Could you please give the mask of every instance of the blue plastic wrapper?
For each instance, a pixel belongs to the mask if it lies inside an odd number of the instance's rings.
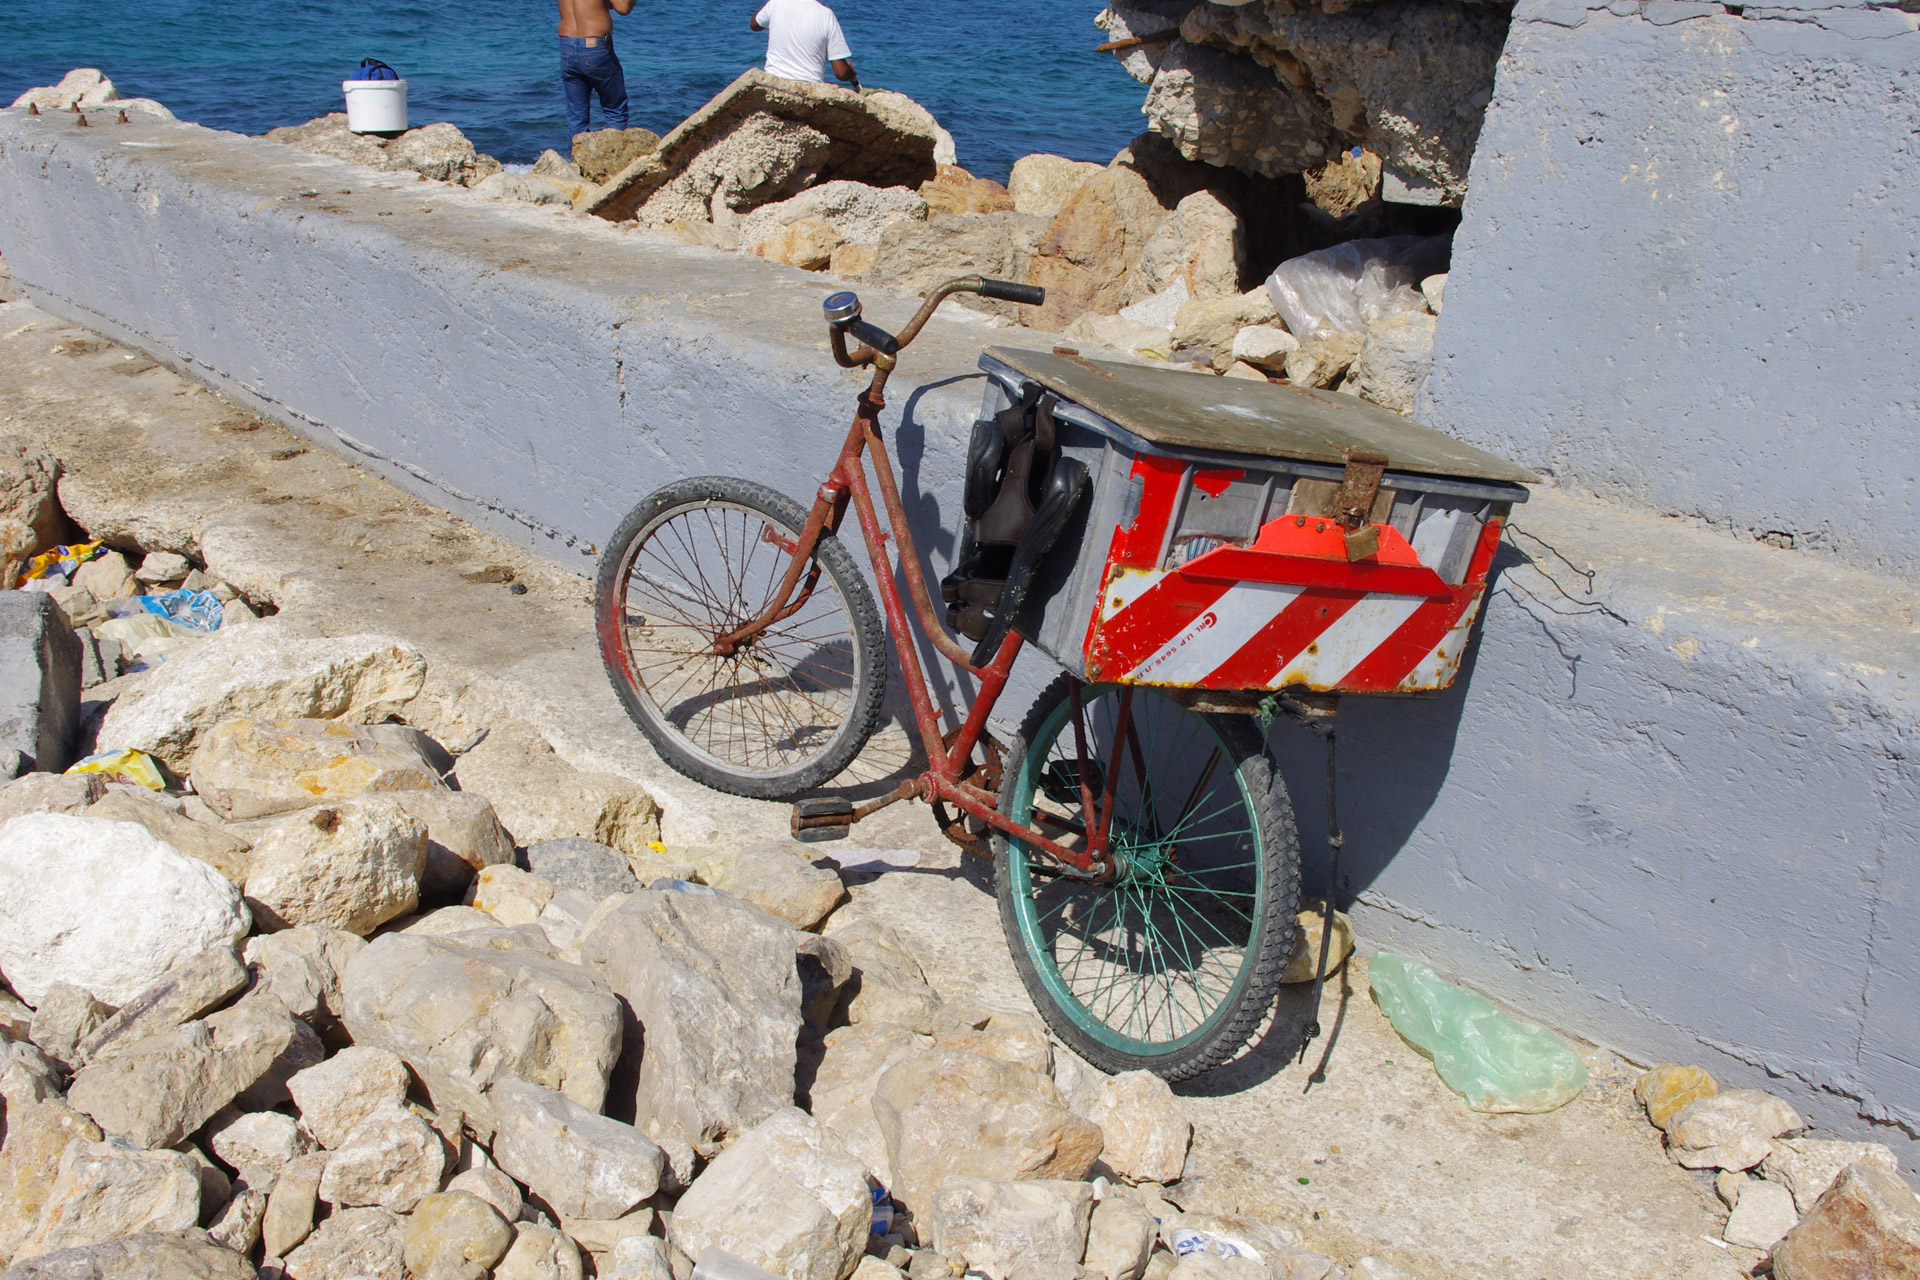
[[[211,633],[220,627],[223,615],[223,603],[210,592],[189,590],[181,588],[160,594],[136,597],[137,601],[146,611],[198,632]]]

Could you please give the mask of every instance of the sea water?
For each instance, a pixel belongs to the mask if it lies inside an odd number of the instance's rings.
[[[510,163],[529,163],[546,147],[567,148],[553,0],[474,0],[442,5],[374,0],[299,0],[271,7],[225,0],[0,0],[0,106],[34,85],[53,83],[70,67],[98,66],[123,95],[156,98],[186,121],[253,134],[344,109],[339,83],[366,57],[385,61],[407,78],[412,123],[450,120],[482,150]],[[1100,0],[833,0],[864,85],[901,90],[928,107],[956,139],[959,162],[977,174],[1004,180],[1017,157],[1041,150],[1104,163],[1142,128],[1143,88],[1094,45],[1107,37],[1093,25]],[[766,36],[748,31],[754,0],[738,4],[636,0],[632,14],[615,19],[615,46],[625,67],[633,124],[665,132],[764,56]]]

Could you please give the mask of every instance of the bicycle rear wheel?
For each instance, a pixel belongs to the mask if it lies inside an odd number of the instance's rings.
[[[1245,1044],[1270,1008],[1296,941],[1300,852],[1290,802],[1260,734],[1246,716],[1192,713],[1154,689],[1081,685],[1083,735],[1076,734],[1070,681],[1063,674],[1039,697],[1009,752],[998,806],[1004,815],[1064,843],[1080,843],[1087,828],[1076,737],[1085,736],[1086,782],[1097,812],[1110,779],[1116,789],[1108,835],[1117,870],[1098,883],[1060,874],[1060,865],[1014,837],[997,840],[996,887],[1003,929],[1029,996],[1055,1033],[1084,1058],[1110,1073],[1144,1068],[1173,1081],[1198,1075],[1228,1060]],[[1127,702],[1127,737],[1115,744],[1122,701]]]
[[[836,776],[856,757],[879,723],[887,670],[882,623],[870,593],[846,547],[823,535],[788,604],[798,607],[726,656],[713,653],[714,641],[759,616],[777,592],[808,513],[790,499],[758,483],[730,477],[701,477],[678,482],[656,491],[629,514],[602,556],[596,587],[596,620],[604,666],[628,714],[671,767],[705,786],[756,799],[796,797]]]

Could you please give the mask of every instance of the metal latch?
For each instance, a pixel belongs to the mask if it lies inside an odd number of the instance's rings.
[[[1345,530],[1345,551],[1350,563],[1378,553],[1378,528],[1369,521],[1388,460],[1385,455],[1350,448],[1341,483],[1333,499],[1331,515]]]

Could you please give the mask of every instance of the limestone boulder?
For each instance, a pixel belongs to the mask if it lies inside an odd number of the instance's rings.
[[[626,857],[610,847],[594,841],[573,838],[543,841],[528,848],[526,855],[528,869],[556,890],[577,890],[596,903],[608,896],[631,892],[641,887]]]
[[[417,127],[391,139],[350,132],[345,113],[333,113],[300,125],[277,128],[267,132],[267,138],[311,153],[350,161],[386,171],[410,171],[435,180],[470,185],[499,170],[498,162],[478,154],[472,144],[456,126],[442,121]]]
[[[57,484],[62,469],[60,461],[27,436],[0,433],[0,520],[14,520],[27,527],[32,538],[24,549],[31,555],[50,549],[60,541],[61,514],[57,498]]]
[[[954,1002],[944,1004],[937,1019],[941,1025],[935,1035],[936,1046],[973,1053],[1026,1069],[1042,1076],[1051,1076],[1053,1061],[1053,1048],[1044,1023],[1035,1015],[996,1010]]]
[[[494,1271],[495,1280],[582,1280],[584,1270],[579,1247],[571,1238],[556,1230],[531,1223],[516,1223],[514,1240]]]
[[[395,791],[390,797],[409,816],[426,827],[426,858],[420,877],[420,897],[423,902],[458,901],[480,869],[512,862],[515,855],[514,844],[500,823],[491,803],[483,796],[441,789]]]
[[[976,1177],[994,1181],[1040,1179],[1077,1180],[1084,1177],[1103,1149],[1100,1129],[1070,1112],[1051,1081],[1032,1072],[974,1054],[951,1050],[937,1050],[891,1067],[880,1080],[872,1103],[895,1179],[890,1194],[917,1216],[930,1209],[934,1193],[949,1177]]]
[[[829,1030],[840,991],[851,978],[853,970],[851,960],[837,942],[819,935],[803,933],[796,940],[796,965],[801,984],[803,1015],[822,1035]]]
[[[895,1024],[923,1034],[932,1034],[941,1000],[928,983],[917,958],[893,929],[873,919],[859,917],[834,923],[826,935],[840,947],[853,967],[853,974],[840,991],[840,1014],[850,1025],[872,1022]]]
[[[293,1280],[353,1280],[360,1276],[372,1280],[405,1280],[405,1237],[401,1221],[393,1212],[377,1207],[349,1208],[332,1214],[296,1248],[284,1256],[285,1274]]]
[[[1420,389],[1432,367],[1432,350],[1437,321],[1434,316],[1418,312],[1397,312],[1382,317],[1369,327],[1364,344],[1350,374],[1350,387],[1364,399],[1399,413],[1411,413]]]
[[[180,772],[187,772],[202,735],[224,721],[242,719],[273,721],[321,719],[363,724],[380,722],[420,692],[426,663],[417,651],[393,638],[368,635],[321,638],[300,637],[268,620],[258,625],[222,629],[171,658],[136,689],[116,700],[101,725],[100,745],[146,751]]]
[[[869,1022],[836,1029],[826,1035],[809,1090],[809,1111],[835,1133],[842,1143],[886,1187],[894,1183],[885,1140],[873,1107],[873,1097],[879,1081],[891,1067],[931,1051],[931,1039],[895,1024]]]
[[[1056,215],[1089,179],[1104,171],[1104,166],[1090,162],[1075,161],[1054,154],[1037,153],[1021,157],[1013,165],[1008,185],[1009,196],[1017,212],[1050,217]]]
[[[1185,281],[1194,299],[1230,298],[1242,293],[1241,278],[1246,266],[1246,244],[1239,209],[1229,195],[1204,189],[1184,197],[1150,235],[1124,287],[1128,303],[1162,292],[1177,280]]]
[[[1177,352],[1183,349],[1204,351],[1216,372],[1224,372],[1233,362],[1233,342],[1240,331],[1250,325],[1267,324],[1277,319],[1277,313],[1263,288],[1244,293],[1212,298],[1196,298],[1182,306],[1176,316],[1172,332],[1172,342]]]
[[[1235,333],[1230,350],[1233,359],[1247,363],[1264,372],[1284,376],[1286,355],[1299,348],[1299,340],[1279,325],[1262,323],[1243,327]]]
[[[260,1241],[268,1199],[266,1192],[249,1187],[240,1187],[206,1226],[207,1236],[212,1242],[240,1256],[250,1255]]]
[[[858,182],[836,181],[816,185],[786,200],[761,206],[738,222],[740,244],[753,247],[781,230],[810,220],[827,225],[838,237],[837,243],[877,245],[886,226],[897,217],[923,222],[929,214],[928,200],[903,187],[876,188]]]
[[[78,68],[68,71],[56,85],[30,88],[10,103],[12,109],[23,110],[31,106],[42,112],[69,110],[77,106],[84,110],[98,108],[121,100],[111,80],[96,68]]]
[[[1799,1215],[1810,1213],[1815,1203],[1833,1184],[1848,1166],[1866,1164],[1896,1175],[1900,1172],[1898,1159],[1891,1148],[1883,1144],[1800,1138],[1779,1138],[1774,1141],[1772,1150],[1759,1167],[1762,1177],[1787,1187]]]
[[[489,1092],[497,1125],[491,1152],[501,1169],[522,1183],[556,1211],[567,1216],[607,1220],[626,1215],[659,1190],[664,1162],[662,1150],[632,1126],[597,1114],[548,1089],[513,1079],[498,1081]]]
[[[241,1086],[234,1103],[243,1110],[264,1110],[288,1103],[287,1081],[300,1071],[321,1061],[325,1052],[319,1037],[311,1027],[298,1019],[271,993],[255,990],[232,1005],[208,1015],[206,1021],[231,1077],[237,1082],[252,1078],[252,1082]]]
[[[6,1132],[4,1145],[0,1145],[0,1259],[22,1258],[21,1245],[34,1230],[70,1143],[101,1144],[104,1134],[94,1122],[59,1099],[56,1091],[49,1086],[35,1099],[16,1089],[6,1099]],[[81,1211],[70,1207],[66,1212],[72,1215]]]
[[[264,1254],[269,1257],[285,1257],[311,1233],[318,1204],[318,1189],[329,1157],[324,1153],[313,1153],[288,1162],[282,1169],[271,1191],[261,1227],[261,1243]]]
[[[994,1280],[1005,1280],[1017,1270],[1031,1266],[1077,1268],[1086,1251],[1094,1202],[1092,1186],[1084,1182],[1055,1180],[995,1181],[957,1176],[943,1181],[932,1196],[930,1218],[933,1246],[944,1257],[960,1260]]]
[[[367,945],[363,938],[337,929],[310,927],[298,927],[249,938],[241,954],[257,986],[275,995],[293,1015],[313,1025],[329,1025],[342,1014],[341,974],[352,956]]]
[[[1791,1193],[1784,1186],[1760,1180],[1750,1180],[1741,1190],[1723,1232],[1723,1238],[1730,1243],[1763,1251],[1767,1250],[1794,1228],[1799,1220]]]
[[[248,988],[251,982],[249,971],[229,947],[217,947],[186,958],[78,1042],[78,1056],[81,1061],[96,1060],[125,1049],[148,1036],[163,1032],[205,1015]]]
[[[14,1257],[15,1263],[64,1249],[85,1247],[144,1232],[190,1230],[199,1223],[202,1182],[194,1161],[180,1152],[140,1150],[121,1142],[74,1140],[63,1150],[33,1227],[21,1239]]]
[[[397,726],[363,727],[332,720],[273,721],[237,719],[220,723],[202,736],[190,769],[198,793],[222,818],[242,820],[264,818],[323,804],[391,793],[443,791],[443,784],[421,750],[414,732]]]
[[[815,866],[806,856],[806,846],[778,842],[751,845],[723,853],[707,851],[694,858],[703,882],[753,904],[801,930],[815,929],[848,897],[839,875],[830,868]]]
[[[636,1235],[623,1238],[600,1262],[600,1270],[596,1273],[605,1280],[674,1280],[666,1242],[652,1235]]]
[[[608,1256],[626,1239],[650,1234],[655,1226],[655,1214],[651,1207],[643,1207],[618,1219],[607,1220],[574,1218],[561,1215],[560,1228],[591,1258],[591,1269],[597,1271],[608,1263]]]
[[[1092,1209],[1083,1261],[1093,1280],[1139,1280],[1143,1275],[1157,1239],[1158,1226],[1142,1198],[1130,1188],[1112,1185]]]
[[[750,904],[717,892],[659,892],[643,890],[627,896],[593,926],[580,945],[581,959],[623,1000],[640,1027],[644,1045],[636,1071],[630,1112],[650,1138],[683,1141],[705,1154],[792,1102],[801,993],[792,928]]]
[[[941,131],[929,113],[899,94],[862,94],[834,85],[786,82],[756,69],[747,72],[663,137],[659,146],[608,180],[604,193],[586,207],[598,216],[619,222],[636,216],[648,226],[685,218],[721,222],[820,182],[850,180],[876,187],[905,186],[911,190],[934,175]]]
[[[214,1155],[249,1182],[270,1185],[288,1163],[313,1151],[314,1143],[293,1118],[282,1112],[234,1113],[209,1125],[209,1143]]]
[[[1090,1117],[1104,1135],[1103,1161],[1123,1178],[1133,1182],[1173,1183],[1181,1179],[1192,1134],[1191,1120],[1165,1081],[1147,1071],[1129,1071],[1108,1079]]]
[[[376,1206],[398,1213],[409,1213],[423,1197],[434,1194],[443,1182],[447,1160],[444,1144],[435,1130],[403,1104],[382,1103],[362,1118],[330,1154],[318,1188],[319,1199],[332,1205],[351,1207]]]
[[[155,801],[122,791],[112,791],[86,809],[86,816],[103,820],[136,823],[144,827],[158,839],[179,852],[208,864],[237,886],[244,882],[249,860],[250,841],[218,826],[189,818]]]
[[[1286,354],[1283,365],[1285,376],[1293,385],[1313,389],[1324,389],[1336,387],[1357,358],[1366,341],[1364,333],[1329,331],[1303,341],[1297,349]]]
[[[929,212],[955,214],[977,214],[1014,211],[1015,205],[1007,187],[994,180],[976,177],[965,169],[953,164],[939,164],[934,177],[921,184],[917,192],[926,201]]]
[[[182,1231],[147,1231],[90,1245],[59,1250],[24,1261],[6,1272],[11,1280],[255,1280],[256,1271],[242,1252],[226,1248],[212,1232]]]
[[[474,195],[487,199],[542,205],[569,206],[571,202],[565,190],[555,183],[525,174],[514,174],[502,172],[489,175],[472,186]]]
[[[751,245],[750,253],[767,260],[811,271],[825,270],[831,262],[833,254],[845,241],[840,232],[824,220],[810,217],[801,219],[778,229]]]
[[[1772,1263],[1775,1280],[1854,1280],[1858,1278],[1903,1277],[1920,1274],[1920,1199],[1900,1176],[1864,1162],[1847,1167],[1802,1220],[1773,1250]]]
[[[659,840],[659,806],[641,786],[618,776],[578,769],[560,759],[545,739],[524,724],[498,724],[480,745],[459,758],[457,774],[461,790],[488,797],[500,821],[515,843],[525,848],[548,839],[576,837],[597,841],[631,857],[649,855],[648,844]]]
[[[1103,347],[1149,359],[1170,360],[1173,352],[1169,326],[1158,326],[1134,320],[1124,315],[1104,316],[1089,312],[1081,315],[1065,328],[1064,335],[1082,347]]]
[[[108,794],[105,781],[97,774],[52,774],[31,772],[0,785],[0,826],[21,815],[44,813],[79,814]]]
[[[119,552],[107,551],[79,567],[73,575],[73,585],[86,591],[98,601],[109,601],[129,598],[139,592],[139,585],[133,575],[133,567]]]
[[[475,877],[468,896],[468,904],[492,918],[496,923],[512,928],[536,922],[554,894],[554,887],[545,878],[506,864],[485,868]]]
[[[427,829],[392,799],[370,797],[310,809],[288,816],[269,829],[254,846],[244,892],[257,926],[265,933],[293,927],[324,927],[365,937],[384,922],[412,912],[418,902],[420,877],[426,864]]]
[[[1645,1110],[1650,1122],[1664,1131],[1674,1116],[1694,1101],[1713,1096],[1719,1092],[1719,1085],[1706,1070],[1697,1066],[1684,1066],[1676,1064],[1660,1064],[1642,1074],[1636,1081],[1634,1089],[1635,1098]]]
[[[1669,1152],[1675,1161],[1687,1168],[1716,1168],[1734,1171],[1754,1168],[1772,1151],[1772,1138],[1804,1128],[1804,1122],[1789,1104],[1758,1090],[1732,1090],[1694,1101],[1674,1115],[1667,1128]]]
[[[839,1143],[830,1130],[802,1112],[788,1106],[748,1130],[710,1163],[676,1204],[669,1239],[684,1256],[697,1259],[716,1248],[789,1280],[844,1280],[859,1262],[869,1234],[873,1208],[863,1167]]]
[[[550,1088],[591,1111],[601,1111],[610,1072],[621,1050],[622,1007],[604,982],[584,968],[521,948],[505,949],[391,933],[374,941],[350,961],[343,980],[344,1022],[356,1045],[387,1049],[401,1057],[426,1086],[437,1110],[459,1109],[482,1140],[493,1134],[493,1112],[484,1090],[509,1075]]]
[[[571,144],[572,161],[580,177],[593,184],[602,184],[636,160],[658,150],[661,139],[655,132],[642,128],[592,130],[574,135]]]
[[[1440,272],[1426,277],[1420,281],[1419,287],[1429,309],[1437,316],[1442,314],[1445,290],[1449,272]]]
[[[914,293],[924,293],[946,279],[960,275],[977,274],[991,278],[1025,280],[1047,224],[1045,218],[1009,211],[983,214],[931,214],[924,222],[907,218],[892,219],[882,229],[871,266],[863,273],[872,282]],[[977,295],[960,295],[956,300],[971,309],[1012,318],[1035,310],[1012,303],[980,299]]]
[[[406,1220],[403,1229],[404,1262],[409,1275],[419,1280],[485,1280],[493,1266],[503,1258],[513,1242],[513,1230],[489,1204],[464,1192],[452,1191],[424,1196]]]
[[[32,1041],[50,1060],[69,1071],[76,1069],[85,1059],[78,1046],[115,1015],[113,1007],[100,1002],[87,989],[60,981],[49,987],[40,1000],[38,1008],[30,1011],[29,1035]]]
[[[187,958],[212,948],[231,947],[247,933],[251,918],[236,888],[212,867],[169,848],[142,826],[69,815],[31,814],[16,818],[0,829],[0,970],[20,998],[36,1005],[53,983],[64,981],[83,988],[115,1008],[129,1003]]]

